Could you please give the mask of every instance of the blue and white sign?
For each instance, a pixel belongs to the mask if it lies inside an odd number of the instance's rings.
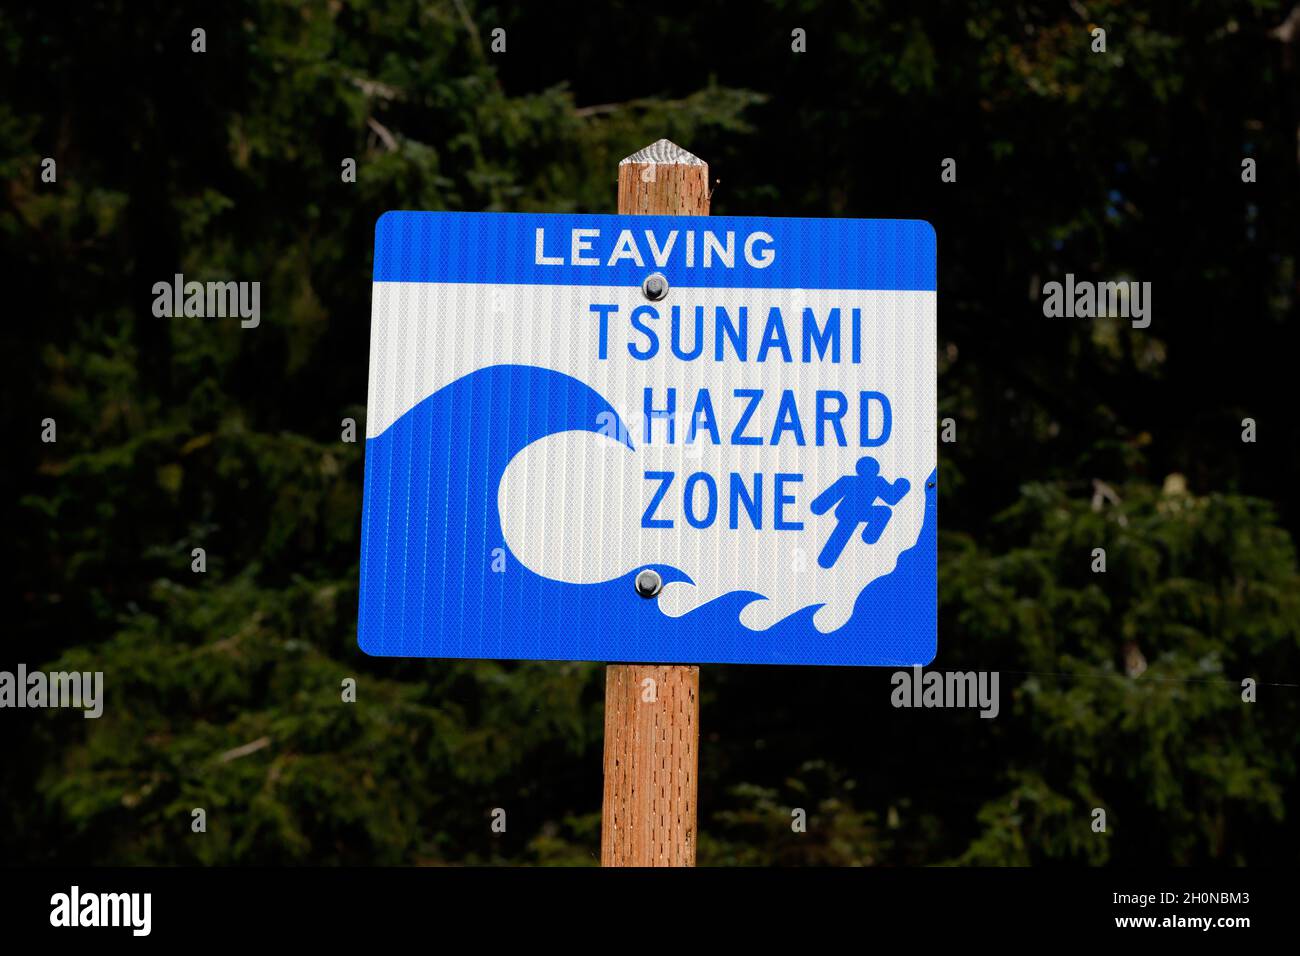
[[[458,658],[910,666],[934,659],[937,627],[936,256],[934,230],[924,221],[389,212],[376,228],[358,635],[361,649],[376,655]]]

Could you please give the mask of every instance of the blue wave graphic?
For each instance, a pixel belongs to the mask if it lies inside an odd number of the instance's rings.
[[[824,635],[811,622],[818,605],[810,605],[763,631],[750,630],[738,621],[741,608],[763,595],[734,591],[674,619],[635,592],[634,578],[645,566],[657,569],[665,583],[691,580],[679,568],[642,564],[615,579],[597,584],[571,584],[536,575],[507,550],[497,508],[498,486],[508,464],[521,449],[550,434],[578,430],[604,434],[600,422],[620,421],[614,409],[588,385],[561,373],[529,366],[503,365],[481,369],[453,382],[419,403],[366,445],[358,642],[371,655],[449,658],[584,660],[660,663],[749,663],[906,666],[931,663],[937,649],[937,473],[927,479],[925,519],[916,545],[900,555],[895,571],[864,587],[847,624]],[[505,555],[506,573],[491,570],[502,551]]]

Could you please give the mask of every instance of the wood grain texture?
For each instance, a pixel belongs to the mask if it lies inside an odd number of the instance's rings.
[[[618,191],[617,212],[622,214],[708,215],[710,203],[707,164],[663,140],[621,162],[618,169]],[[679,160],[666,162],[653,158],[665,156]],[[664,144],[672,149],[659,148]]]
[[[696,854],[697,789],[699,722],[699,667],[683,665],[615,665],[607,666],[606,683],[604,790],[602,825],[602,866],[694,866]],[[647,679],[653,680],[654,701],[647,701]]]
[[[604,780],[601,859],[603,866],[694,866],[696,857],[699,718],[699,666],[615,664],[606,667],[604,748]],[[708,215],[709,211],[708,167],[702,161],[663,139],[620,163],[617,207],[620,214]],[[654,700],[648,700],[646,679],[654,681]]]

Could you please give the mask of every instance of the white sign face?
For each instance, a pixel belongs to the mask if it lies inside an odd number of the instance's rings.
[[[368,421],[359,641],[369,653],[417,656],[703,662],[913,665],[932,661],[936,647],[936,499],[935,245],[932,228],[922,222],[629,216],[388,213],[377,228]]]

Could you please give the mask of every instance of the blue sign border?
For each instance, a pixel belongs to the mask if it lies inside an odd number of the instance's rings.
[[[742,626],[738,613],[748,603],[766,598],[753,592],[731,592],[673,619],[638,594],[633,581],[644,565],[606,583],[579,585],[543,578],[510,554],[500,526],[496,490],[510,460],[527,445],[557,431],[590,430],[614,409],[588,385],[562,373],[530,366],[502,365],[478,369],[427,397],[366,443],[358,644],[371,655],[440,658],[565,660],[662,663],[740,663],[905,666],[930,664],[937,650],[937,467],[926,481],[924,522],[916,543],[901,553],[894,571],[864,586],[847,624],[823,634],[811,622],[820,605],[810,605],[759,632]],[[376,226],[375,281],[639,285],[648,270],[630,263],[596,267],[535,265],[536,229],[650,229],[665,241],[672,228],[770,234],[777,254],[767,268],[663,268],[675,287],[899,289],[935,289],[935,244],[933,227],[918,221],[434,213],[386,213]],[[492,408],[493,428],[481,428],[465,408]],[[665,583],[691,580],[675,567],[653,565]],[[492,570],[504,558],[505,573]]]

